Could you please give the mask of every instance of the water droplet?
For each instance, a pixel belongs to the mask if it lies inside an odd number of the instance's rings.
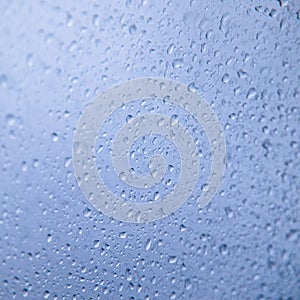
[[[9,114],[7,115],[5,121],[6,119],[6,124],[11,127],[15,125],[16,121],[16,119],[14,115],[13,114]]]
[[[188,85],[188,90],[191,92],[197,92],[198,88],[199,87],[197,87],[195,82],[193,82]]]
[[[284,7],[288,5],[288,0],[278,0],[279,5],[282,7]]]
[[[93,246],[94,248],[98,248],[100,245],[100,241],[98,240],[94,240]]]
[[[66,19],[66,23],[67,27],[72,27],[74,23],[74,21],[71,14],[69,13],[67,13]]]
[[[145,246],[145,251],[149,251],[151,246],[151,239],[148,239]]]
[[[129,33],[132,34],[136,33],[137,29],[136,25],[134,24],[130,26],[129,27]]]
[[[177,126],[179,123],[179,119],[178,115],[175,114],[171,116],[170,123],[171,126]]]
[[[1,74],[0,77],[0,86],[4,88],[7,86],[7,76],[5,74]]]
[[[227,74],[224,74],[223,78],[222,76],[222,82],[224,83],[228,83],[230,79],[229,74],[225,73]]]
[[[98,15],[96,14],[94,15],[93,15],[92,19],[92,23],[94,27],[99,27],[100,23],[100,19]]]
[[[122,232],[120,232],[119,235],[120,238],[125,239],[127,237],[127,233],[124,231]]]
[[[299,231],[295,229],[291,229],[286,235],[286,237],[287,241],[288,241],[292,242],[297,240],[299,235],[298,236]]]
[[[231,208],[230,207],[226,207],[225,210],[225,212],[228,218],[231,219],[233,216],[233,212]]]
[[[174,44],[170,44],[167,50],[167,52],[170,56],[172,54],[175,48],[175,45]]]
[[[66,157],[65,160],[64,166],[67,168],[71,165],[72,159],[71,157]]]
[[[29,293],[28,291],[29,290],[25,288],[25,290],[24,288],[22,292],[23,296],[23,297],[27,297]]]
[[[250,88],[247,94],[247,99],[251,99],[255,97],[256,95],[256,89],[254,88]]]
[[[132,124],[133,120],[133,116],[132,115],[128,115],[127,114],[126,121],[128,124]]]
[[[83,212],[84,216],[85,217],[89,217],[91,214],[91,210],[89,208],[85,208]]]
[[[33,53],[32,55],[31,53],[27,55],[26,60],[26,64],[30,69],[33,65]]]
[[[44,299],[48,299],[49,295],[50,297],[50,292],[47,290],[46,290],[43,295],[44,297]]]
[[[185,289],[188,290],[190,290],[192,287],[192,283],[190,279],[186,279],[184,285],[185,285]]]
[[[58,140],[58,134],[54,132],[52,134],[52,138],[53,142],[57,142]]]
[[[53,235],[49,234],[47,236],[47,241],[49,244],[52,240],[52,236]]]
[[[23,160],[22,165],[22,170],[23,172],[27,172],[28,170],[28,166],[25,160],[24,162]]]
[[[182,68],[184,65],[184,63],[183,58],[180,58],[173,60],[172,65],[174,69]]]
[[[169,256],[168,261],[170,264],[175,264],[177,261],[177,257],[175,256]]]
[[[222,244],[219,248],[219,250],[220,254],[224,255],[228,254],[228,248],[226,244]]]
[[[246,78],[247,77],[247,73],[241,69],[237,71],[238,77],[241,78]]]
[[[160,195],[158,191],[154,193],[153,196],[153,201],[157,201],[160,197]]]

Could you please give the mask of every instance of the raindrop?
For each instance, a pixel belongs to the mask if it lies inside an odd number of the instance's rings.
[[[33,53],[32,55],[31,53],[27,55],[26,58],[26,64],[30,69],[33,65]]]
[[[0,77],[0,86],[4,88],[7,86],[7,78],[5,74],[1,74]]]
[[[52,240],[52,236],[53,235],[49,234],[47,236],[47,241],[49,244]]]
[[[58,134],[54,132],[53,132],[51,136],[52,136],[52,138],[53,142],[57,142],[58,140]]]
[[[96,14],[94,15],[93,15],[92,19],[92,23],[94,27],[99,27],[100,23],[100,19],[98,15]]]
[[[127,237],[127,233],[124,231],[119,233],[119,237],[122,239],[125,239]]]
[[[184,63],[183,58],[179,58],[174,60],[173,59],[172,65],[174,69],[178,69],[183,67],[184,65]]]
[[[6,118],[5,121],[6,119],[6,124],[11,127],[15,125],[16,121],[16,119],[14,115],[12,114],[8,114],[7,116],[6,114]]]
[[[132,124],[133,120],[133,116],[132,115],[128,115],[127,114],[126,121],[128,124]]]
[[[219,250],[220,254],[224,255],[228,254],[228,248],[226,244],[222,244],[219,248]]]
[[[48,299],[49,295],[50,297],[50,292],[47,290],[46,290],[43,295],[44,297],[44,299]]]
[[[288,4],[288,0],[278,0],[280,6],[283,7],[287,6]]]
[[[175,45],[174,44],[170,44],[167,50],[167,54],[171,55],[173,52],[175,48]]]
[[[177,261],[177,257],[175,256],[169,256],[168,261],[170,264],[175,264]]]
[[[149,251],[151,246],[151,239],[148,239],[145,246],[145,251]]]
[[[130,26],[129,27],[129,33],[131,34],[135,34],[137,30],[137,28],[135,24],[134,24]]]
[[[94,248],[98,248],[100,245],[100,241],[98,240],[94,240],[93,246]]]
[[[74,21],[71,14],[69,13],[67,13],[66,19],[66,23],[67,27],[72,27],[74,23]]]
[[[255,97],[256,95],[256,89],[254,88],[250,88],[247,94],[247,99],[251,99]]]

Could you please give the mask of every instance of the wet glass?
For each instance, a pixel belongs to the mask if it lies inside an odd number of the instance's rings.
[[[0,269],[0,299],[267,299],[299,299],[300,295],[300,104],[300,4],[297,0],[263,1],[172,1],[129,0],[117,1],[1,1],[0,6]]]

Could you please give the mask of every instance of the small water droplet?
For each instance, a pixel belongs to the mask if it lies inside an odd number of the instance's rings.
[[[1,74],[0,77],[0,86],[4,88],[7,86],[7,78],[5,74]]]
[[[24,162],[23,160],[22,165],[22,170],[23,172],[27,172],[28,170],[28,166],[25,160]]]
[[[197,92],[198,88],[199,87],[197,87],[195,82],[193,82],[188,85],[188,90],[191,92]]]
[[[174,44],[170,44],[167,50],[167,52],[170,56],[172,54],[175,48],[175,45]]]
[[[125,232],[120,232],[119,236],[120,238],[125,239],[127,237],[127,233],[124,231]]]
[[[94,240],[94,243],[93,244],[94,248],[98,248],[100,245],[100,241],[98,240]]]
[[[96,14],[94,15],[93,15],[92,19],[92,23],[94,27],[99,27],[100,23],[100,20],[98,15]]]
[[[132,115],[128,115],[127,114],[126,121],[128,124],[132,124],[133,120],[133,116]]]
[[[48,298],[50,294],[51,293],[47,290],[46,290],[43,295],[44,297],[44,299],[48,299]]]
[[[31,53],[27,55],[26,60],[26,65],[31,68],[33,65],[33,56]]]
[[[175,126],[178,125],[179,121],[178,115],[175,114],[171,116],[170,123],[171,126]]]
[[[58,134],[54,132],[53,134],[52,132],[52,138],[53,142],[57,142],[58,140]]]
[[[181,68],[185,65],[184,64],[183,58],[177,58],[179,59],[175,59],[172,63],[173,68],[176,69]]]
[[[151,239],[148,239],[145,246],[145,251],[149,251],[151,246]]]
[[[85,208],[83,212],[84,216],[85,217],[89,217],[91,214],[91,210],[89,208]]]
[[[67,13],[66,19],[66,23],[67,27],[72,27],[74,23],[74,21],[71,14],[69,13]]]
[[[192,281],[191,283],[190,279],[186,279],[185,282],[184,286],[185,284],[185,289],[188,290],[190,290],[192,287]]]
[[[6,124],[11,127],[15,125],[16,121],[16,119],[14,115],[12,114],[8,114],[6,117]]]
[[[52,240],[52,236],[53,235],[49,234],[47,236],[47,241],[49,244]]]
[[[134,34],[137,30],[137,28],[135,24],[134,24],[130,26],[129,27],[129,32],[130,34]]]
[[[284,7],[288,5],[288,0],[278,0],[279,5],[282,7]]]
[[[241,78],[246,78],[247,77],[247,73],[241,69],[237,71],[238,77]]]
[[[177,261],[177,257],[175,256],[169,256],[168,261],[170,264],[175,264]]]
[[[222,76],[222,82],[224,83],[228,83],[230,79],[229,74],[225,73],[227,74],[224,74],[223,78]]]
[[[256,89],[254,88],[250,88],[247,94],[247,99],[251,99],[256,96]]]
[[[64,166],[67,168],[70,166],[72,159],[71,157],[66,157],[65,160]]]
[[[226,244],[222,244],[219,248],[219,250],[220,254],[224,255],[228,254],[228,248]]]

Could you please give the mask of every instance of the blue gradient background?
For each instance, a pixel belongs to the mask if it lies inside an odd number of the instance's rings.
[[[300,116],[299,101],[300,1],[172,1],[1,1],[0,8],[0,256],[0,299],[282,299],[300,299],[300,206],[299,202],[300,182]],[[74,177],[71,159],[72,143],[75,126],[86,105],[107,88],[121,81],[146,76],[176,79],[202,94],[217,114],[225,131],[227,146],[227,167],[224,181],[218,193],[209,206],[199,211],[192,198],[177,211],[165,219],[144,225],[127,224],[115,221],[94,210],[82,195]]]

